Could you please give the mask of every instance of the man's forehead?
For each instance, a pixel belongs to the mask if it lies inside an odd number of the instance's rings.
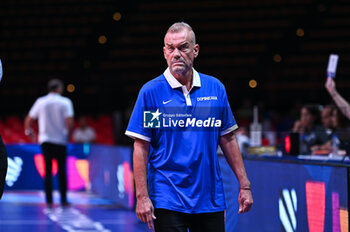
[[[164,40],[165,45],[183,44],[190,43],[191,40],[190,35],[187,30],[182,30],[178,32],[168,32],[165,37]]]
[[[185,44],[189,44],[191,42],[187,41],[178,41],[180,42],[174,41],[165,41],[165,45],[168,46],[179,45],[180,46]]]

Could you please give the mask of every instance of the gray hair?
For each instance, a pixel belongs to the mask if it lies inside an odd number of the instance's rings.
[[[61,88],[63,89],[64,85],[62,81],[59,79],[51,79],[48,83],[47,87],[49,92],[53,91],[57,91],[60,87]]]
[[[184,22],[177,22],[175,23],[169,27],[166,34],[171,33],[176,33],[181,31],[185,29],[186,29],[190,32],[191,38],[191,43],[192,41],[195,45],[196,43],[196,39],[195,34],[191,26],[188,24]]]

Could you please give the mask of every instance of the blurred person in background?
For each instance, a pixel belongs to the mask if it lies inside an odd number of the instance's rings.
[[[319,105],[306,105],[301,108],[300,119],[295,122],[293,127],[292,132],[299,133],[300,137],[300,154],[311,154],[311,147],[318,145],[324,144],[327,140],[328,136],[324,128],[320,124],[320,116],[322,107]]]
[[[145,84],[141,89],[132,114],[125,134],[134,139],[134,147],[133,156],[137,203],[136,208],[137,217],[142,221],[148,223],[149,228],[155,227],[155,232],[187,232],[188,228],[192,232],[220,232],[225,231],[224,213],[226,206],[223,189],[223,185],[217,158],[217,148],[219,142],[228,163],[239,181],[239,213],[248,212],[253,204],[250,182],[247,176],[242,158],[234,131],[238,127],[235,121],[229,104],[224,86],[216,78],[197,72],[193,67],[193,63],[199,52],[199,46],[195,40],[195,35],[191,27],[187,23],[174,23],[165,34],[163,51],[168,67],[163,74]],[[222,122],[216,129],[206,130],[192,130],[192,128],[174,128],[170,130],[159,128],[152,129],[143,125],[145,110],[154,110],[152,120],[159,118],[159,108],[164,107],[184,109],[193,107],[193,112],[200,116],[198,112],[201,106],[209,107],[213,113],[218,113]],[[203,97],[207,97],[205,101],[200,101]]]
[[[95,130],[91,127],[88,124],[87,118],[83,116],[82,115],[79,119],[79,127],[74,130],[73,135],[73,141],[76,143],[92,143],[95,141],[96,135]]]
[[[340,110],[346,118],[350,120],[350,104],[338,93],[334,79],[330,77],[328,77],[326,83],[325,82],[325,87],[332,98]]]
[[[74,118],[73,104],[69,98],[61,96],[64,90],[64,86],[62,81],[57,79],[53,79],[48,82],[48,94],[36,100],[25,120],[25,134],[35,139],[33,127],[34,120],[38,119],[39,131],[38,139],[41,146],[45,162],[45,180],[44,180],[46,200],[47,205],[51,208],[53,206],[52,187],[52,160],[56,158],[58,166],[59,186],[62,206],[68,206],[67,195],[66,157],[67,156],[66,145],[68,141],[68,137],[73,127]]]
[[[346,154],[350,154],[350,138],[349,121],[344,115],[338,108],[334,108],[332,112],[332,119],[334,130],[332,139],[335,135],[337,137],[335,138],[339,140],[338,148],[339,150],[339,154],[343,154],[342,155]]]
[[[7,160],[7,155],[6,148],[0,135],[0,200],[1,198],[3,193],[5,182],[6,175],[7,171],[7,165],[8,167]]]
[[[332,143],[335,135],[337,140],[339,138],[339,143],[338,148],[340,149],[340,153],[345,154],[343,153],[348,153],[349,147],[348,141],[350,141],[350,139],[345,139],[347,134],[349,136],[349,131],[347,127],[347,119],[339,112],[338,108],[334,105],[327,105],[322,112],[322,120],[328,136],[326,143],[320,145],[316,145],[312,147],[313,154],[330,154],[332,151]]]
[[[331,151],[332,148],[331,145],[332,138],[336,129],[338,126],[338,122],[337,117],[335,118],[334,114],[336,114],[335,111],[337,111],[336,105],[330,104],[324,107],[321,113],[321,119],[323,128],[324,128],[327,135],[327,140],[324,144],[320,144],[314,145],[311,148],[312,154],[324,155],[328,155]]]
[[[322,124],[328,136],[331,136],[336,128],[338,127],[338,121],[334,118],[334,114],[336,114],[336,112],[335,112],[337,109],[335,105],[331,104],[329,104],[324,107],[321,113],[321,118]]]

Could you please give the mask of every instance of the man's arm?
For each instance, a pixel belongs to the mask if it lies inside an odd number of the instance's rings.
[[[133,158],[134,174],[136,189],[136,195],[137,199],[136,212],[138,218],[142,221],[148,223],[149,228],[152,229],[153,227],[153,220],[157,218],[154,215],[154,208],[152,203],[149,197],[147,185],[147,174],[148,156],[150,149],[150,143],[146,141],[136,138],[134,144]]]
[[[33,129],[33,125],[34,119],[28,115],[27,115],[24,122],[25,135],[29,136],[32,142],[35,142],[35,133]]]
[[[345,117],[347,117],[350,121],[350,104],[340,95],[336,89],[335,83],[333,79],[329,77],[328,76],[325,86],[326,88],[329,93],[338,107],[341,111]]]
[[[227,134],[220,137],[220,145],[222,149],[227,161],[231,168],[234,172],[240,184],[239,197],[238,201],[239,201],[239,213],[244,213],[249,211],[253,203],[253,200],[251,192],[251,187],[250,182],[247,176],[246,172],[241,153],[240,152],[235,133],[231,132]]]
[[[67,117],[66,120],[66,126],[68,134],[69,137],[72,132],[74,127],[74,118],[72,117]]]

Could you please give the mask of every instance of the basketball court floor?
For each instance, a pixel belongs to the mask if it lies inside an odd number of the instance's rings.
[[[56,205],[51,209],[46,207],[44,203],[44,192],[5,192],[0,202],[0,232],[63,232],[65,231],[72,232],[141,232],[150,231],[146,225],[138,220],[134,211],[119,208],[109,201],[84,192],[72,192],[68,193],[68,198],[72,206],[65,208]],[[59,195],[57,191],[54,194],[54,201],[59,203]]]

